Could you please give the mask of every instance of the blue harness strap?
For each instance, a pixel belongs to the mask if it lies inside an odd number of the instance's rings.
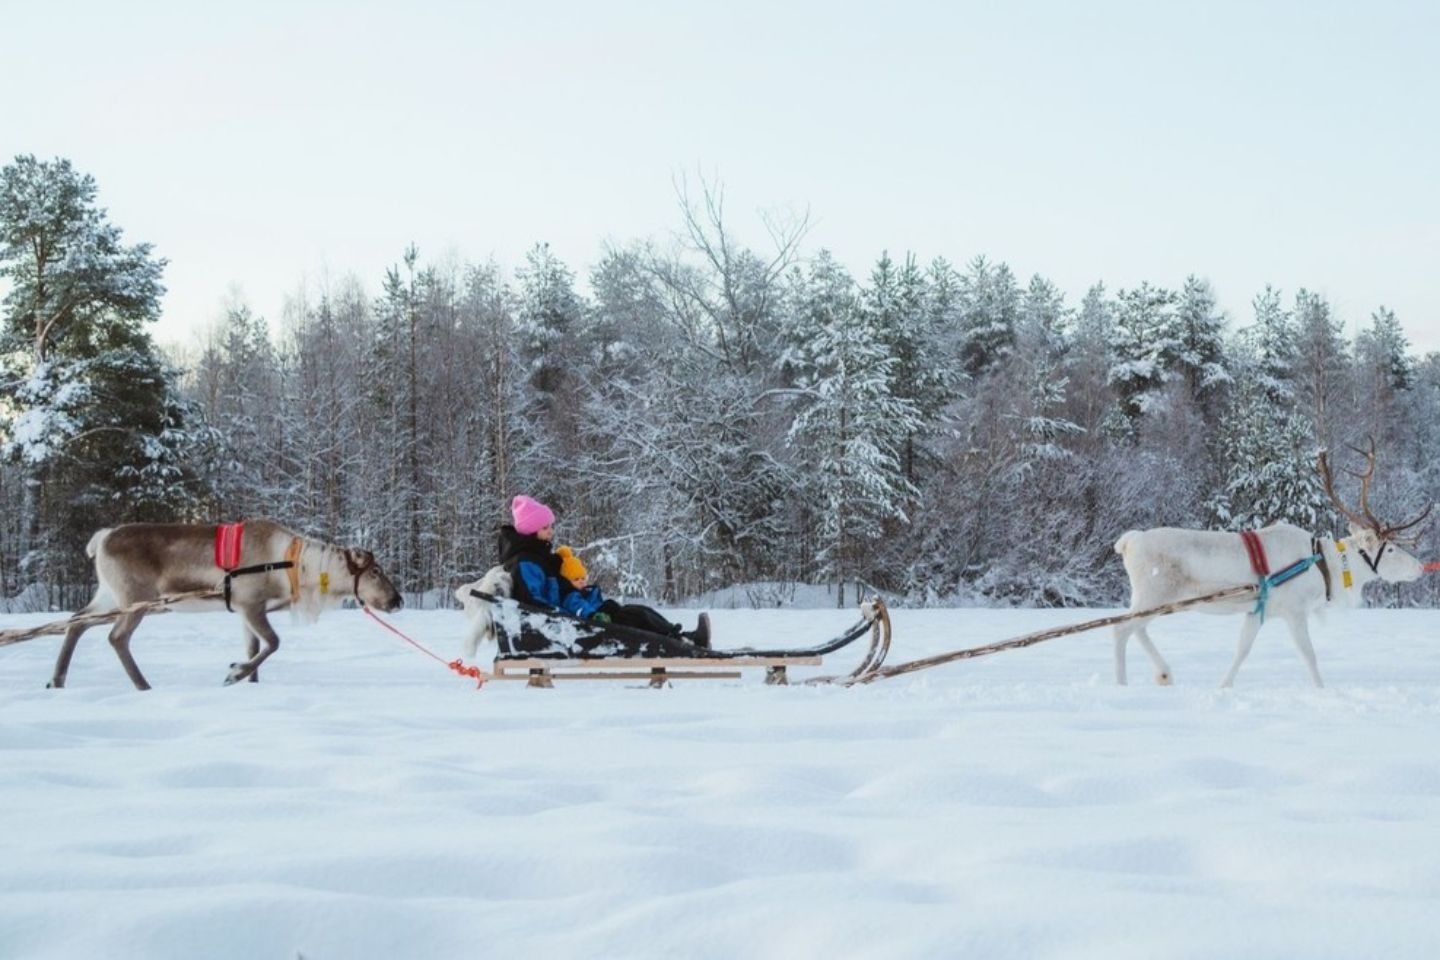
[[[1322,555],[1318,552],[1310,556],[1302,559],[1269,576],[1261,577],[1259,581],[1259,595],[1256,606],[1253,612],[1259,615],[1263,624],[1269,592],[1272,587],[1278,587],[1305,572],[1322,559]]]

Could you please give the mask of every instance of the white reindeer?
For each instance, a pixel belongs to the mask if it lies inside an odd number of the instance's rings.
[[[1265,618],[1283,619],[1316,687],[1323,687],[1308,629],[1309,614],[1327,605],[1350,607],[1361,603],[1364,584],[1371,581],[1410,582],[1425,571],[1421,562],[1401,548],[1399,534],[1426,519],[1430,506],[1414,521],[1389,527],[1374,516],[1368,504],[1369,485],[1376,467],[1373,440],[1369,452],[1356,450],[1368,459],[1367,470],[1355,474],[1361,481],[1359,514],[1347,508],[1336,494],[1325,452],[1320,454],[1318,467],[1331,501],[1349,521],[1350,537],[1338,540],[1318,536],[1285,522],[1256,531],[1273,574],[1309,557],[1319,555],[1314,565],[1289,581],[1268,590],[1263,618],[1254,596],[1215,602],[1195,608],[1204,613],[1245,615],[1234,660],[1221,685],[1230,688]],[[1131,582],[1130,610],[1137,611],[1259,580],[1240,534],[1159,528],[1125,533],[1115,543]],[[1148,617],[1115,626],[1114,657],[1117,683],[1126,684],[1126,646],[1131,634],[1137,637],[1155,667],[1157,684],[1170,684],[1174,676],[1147,633]]]
[[[477,590],[497,597],[509,597],[512,589],[512,578],[502,565],[491,568],[480,580],[464,584],[456,589],[455,595],[470,622],[462,641],[462,650],[465,658],[473,661],[480,643],[495,641],[495,633],[491,603],[473,595],[471,590]]]

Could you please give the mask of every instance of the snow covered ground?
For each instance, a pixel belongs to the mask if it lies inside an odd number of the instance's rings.
[[[1281,625],[1266,627],[1234,690],[1216,690],[1232,651],[1237,622],[1182,614],[1152,631],[1175,671],[1176,687],[1155,688],[1139,648],[1131,650],[1131,688],[1113,686],[1108,632],[1075,637],[855,689],[763,687],[758,675],[650,690],[618,682],[576,682],[545,691],[498,683],[479,691],[350,610],[307,628],[277,617],[285,642],[257,685],[219,685],[241,646],[237,621],[226,615],[164,615],[141,627],[133,647],[155,690],[135,693],[97,627],[81,644],[66,691],[44,690],[58,641],[46,638],[0,651],[0,958],[43,958],[746,957],[1428,957],[1440,950],[1440,613],[1363,610],[1318,626],[1314,635],[1327,690],[1312,689]],[[892,662],[1089,617],[1089,611],[897,610]],[[716,611],[720,641],[819,641],[854,619],[849,611]],[[457,612],[401,613],[396,623],[453,657],[462,631]],[[0,629],[50,620],[51,616],[0,616]]]

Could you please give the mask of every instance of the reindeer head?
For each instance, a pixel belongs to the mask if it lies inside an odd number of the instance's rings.
[[[1419,536],[1418,532],[1406,536],[1405,531],[1415,528],[1427,518],[1434,504],[1429,505],[1414,519],[1398,525],[1387,525],[1374,515],[1368,503],[1369,485],[1373,479],[1376,467],[1375,442],[1371,438],[1368,450],[1350,448],[1367,459],[1364,471],[1347,471],[1360,481],[1359,513],[1348,508],[1336,493],[1326,451],[1321,451],[1318,460],[1318,469],[1332,503],[1349,521],[1350,534],[1361,556],[1374,573],[1383,579],[1394,582],[1408,582],[1420,578],[1424,569],[1422,563],[1402,547],[1413,547]]]
[[[347,568],[354,581],[354,591],[356,599],[368,606],[390,613],[403,607],[403,598],[376,562],[374,555],[369,551],[356,548],[345,548],[343,552]]]

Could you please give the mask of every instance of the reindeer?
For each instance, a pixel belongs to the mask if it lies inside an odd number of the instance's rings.
[[[464,584],[456,589],[455,595],[470,622],[462,641],[463,658],[473,660],[480,643],[495,640],[495,629],[493,621],[492,604],[474,596],[473,591],[479,591],[493,596],[510,597],[514,579],[503,566],[495,565],[480,580]]]
[[[1266,616],[1283,619],[1316,687],[1323,687],[1308,629],[1309,614],[1329,605],[1349,607],[1361,604],[1363,587],[1369,581],[1410,582],[1422,575],[1423,564],[1400,546],[1413,544],[1413,538],[1400,535],[1427,519],[1431,506],[1410,522],[1390,527],[1375,517],[1368,503],[1369,487],[1375,471],[1376,457],[1373,440],[1368,451],[1351,448],[1367,458],[1367,469],[1351,474],[1360,480],[1359,513],[1348,508],[1336,493],[1326,452],[1319,453],[1318,468],[1330,499],[1349,522],[1349,538],[1337,540],[1318,536],[1285,522],[1255,531],[1273,573],[1308,557],[1317,557],[1312,569],[1269,591],[1262,614],[1253,596],[1204,604],[1196,609],[1211,614],[1245,613],[1235,657],[1221,685],[1230,688]],[[1159,528],[1122,534],[1113,547],[1123,560],[1131,585],[1130,611],[1139,611],[1170,602],[1226,589],[1258,578],[1241,534]],[[1148,635],[1148,617],[1116,625],[1114,655],[1117,683],[1126,684],[1126,644],[1132,634],[1137,637],[1154,665],[1156,683],[1169,685],[1173,675]]]
[[[369,551],[339,547],[304,538],[268,520],[247,521],[240,564],[269,568],[228,578],[225,600],[188,600],[175,604],[174,609],[193,612],[231,607],[243,617],[248,660],[231,664],[225,685],[243,680],[258,681],[258,667],[279,647],[279,638],[268,621],[267,612],[289,607],[311,622],[325,609],[338,606],[348,594],[362,604],[392,612],[402,606],[402,598]],[[195,524],[129,524],[97,531],[85,550],[94,559],[99,587],[93,599],[78,613],[91,613],[183,593],[215,589],[227,577],[214,563],[215,526]],[[130,653],[128,641],[147,611],[142,610],[123,614],[114,625],[108,638],[127,674],[139,691],[150,688]],[[89,625],[77,624],[67,629],[49,688],[63,688],[76,644]]]

